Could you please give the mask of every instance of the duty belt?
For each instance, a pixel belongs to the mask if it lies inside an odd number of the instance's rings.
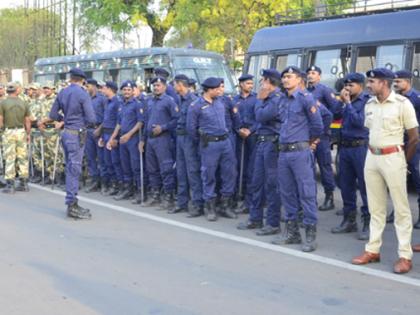
[[[279,144],[278,147],[279,152],[291,152],[302,151],[308,148],[309,148],[309,142],[294,142],[296,143]]]
[[[176,135],[181,136],[188,135],[188,133],[186,129],[176,129]]]
[[[102,128],[102,133],[107,134],[112,134],[114,131],[114,129],[112,128]]]
[[[152,133],[148,136],[151,138],[157,138],[166,134],[167,134],[167,131],[163,131],[158,135],[153,135]]]
[[[257,138],[257,142],[274,142],[278,141],[278,135],[258,135]]]
[[[55,128],[55,124],[47,124],[46,123],[45,128],[50,129]]]
[[[362,146],[368,144],[368,140],[364,139],[359,139],[355,140],[344,140],[340,141],[340,145],[344,147],[355,147]]]
[[[404,150],[404,146],[402,145],[397,145],[399,146],[394,146],[382,148],[376,148],[369,146],[369,150],[370,150],[372,154],[377,155],[385,155],[393,153],[400,152]]]
[[[79,135],[82,130],[77,130],[65,128],[64,131],[67,133],[74,135]]]
[[[217,142],[226,140],[228,137],[228,135],[226,134],[224,135],[218,136],[206,135],[206,140],[209,142]]]

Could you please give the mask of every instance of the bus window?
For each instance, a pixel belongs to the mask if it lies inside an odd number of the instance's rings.
[[[48,74],[46,75],[37,75],[35,81],[40,84],[44,84],[48,82],[55,82],[55,75],[53,74]]]
[[[261,70],[264,69],[270,68],[270,59],[268,55],[255,55],[257,56],[252,56],[250,59],[250,65],[248,71],[249,74],[254,75],[254,79],[255,85],[254,89],[258,89],[259,83],[261,76]]]
[[[277,56],[276,67],[277,70],[281,72],[282,71],[288,66],[295,66],[300,67],[301,65],[301,55],[295,54],[289,54],[287,55],[281,55]]]
[[[129,69],[125,68],[127,69],[120,69],[119,75],[119,79],[121,83],[122,82],[126,80],[132,80],[133,78],[133,69],[127,68]]]
[[[92,71],[92,78],[98,81],[103,81],[104,79],[104,71]]]
[[[364,74],[371,69],[375,68],[376,62],[376,51],[377,51],[376,47],[372,46],[373,47],[362,47],[358,48],[358,53],[356,63],[356,72],[359,72]]]
[[[402,69],[403,65],[404,47],[403,45],[389,45],[385,46],[379,46],[377,50],[376,61],[376,67],[385,67],[393,71],[397,71]]]
[[[416,43],[414,47],[413,60],[412,64],[413,82],[413,87],[416,89],[420,89],[420,43]]]
[[[321,68],[322,72],[322,83],[332,88],[334,88],[335,83],[337,79],[342,78],[348,71],[349,62],[349,58],[347,58],[347,49],[335,49],[333,50],[327,50],[317,51],[313,53],[316,55],[311,58],[313,61],[312,65],[315,65]]]

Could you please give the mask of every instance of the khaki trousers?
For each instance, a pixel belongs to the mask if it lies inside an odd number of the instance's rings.
[[[382,234],[386,225],[387,205],[387,188],[388,188],[395,212],[395,219],[394,224],[399,245],[398,250],[399,257],[409,259],[413,256],[411,245],[412,229],[412,218],[408,200],[406,179],[407,173],[407,165],[404,153],[403,151],[386,155],[375,155],[368,151],[364,170],[369,210],[371,215],[370,228],[370,238],[365,248],[367,252],[379,253],[382,242]]]

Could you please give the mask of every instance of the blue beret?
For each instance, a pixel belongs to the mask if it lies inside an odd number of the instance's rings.
[[[167,83],[167,80],[165,78],[161,77],[157,76],[159,77],[156,77],[152,78],[150,82],[152,83],[150,84],[153,84],[157,82],[159,82],[165,84]]]
[[[281,73],[280,75],[282,78],[284,74],[289,73],[294,73],[298,75],[298,76],[302,76],[302,72],[298,67],[294,66],[290,66],[286,67]]]
[[[393,79],[395,77],[394,73],[391,70],[384,68],[377,68],[370,70],[367,73],[366,71],[366,76],[369,78],[389,79]]]
[[[322,71],[320,67],[314,65],[310,66],[308,69],[307,67],[306,73],[308,73],[310,71],[315,71],[319,73],[320,75],[322,72]]]
[[[136,84],[132,83],[134,82],[130,80],[127,80],[123,82],[120,87],[121,90],[126,87],[128,87],[132,88],[136,87]]]
[[[97,80],[96,80],[92,78],[86,80],[87,84],[89,84],[97,86],[98,84]]]
[[[364,83],[365,79],[365,76],[363,74],[359,73],[348,73],[344,78],[344,83]]]
[[[188,81],[188,84],[191,86],[196,84],[198,82],[194,79],[190,78]]]
[[[169,77],[170,74],[166,69],[162,68],[155,68],[154,70],[154,74],[158,77]]]
[[[224,81],[220,78],[213,77],[209,77],[200,85],[205,88],[210,88],[212,89],[220,87],[220,86],[223,82]]]
[[[115,91],[119,90],[118,89],[118,87],[116,83],[112,81],[106,81],[105,84],[105,86]]]
[[[412,74],[411,71],[405,70],[400,70],[393,73],[395,74],[395,78],[410,79],[412,78]]]
[[[269,78],[281,80],[281,74],[275,69],[262,69],[261,72],[261,76],[263,76],[265,78]]]
[[[182,74],[179,74],[174,77],[174,81],[184,81],[188,82],[189,80],[189,79],[186,75]]]
[[[86,75],[83,70],[82,70],[78,68],[72,68],[69,72],[71,76],[75,76],[80,77],[86,79]]]
[[[249,74],[244,74],[238,78],[238,81],[241,82],[251,80],[255,77],[254,76]]]

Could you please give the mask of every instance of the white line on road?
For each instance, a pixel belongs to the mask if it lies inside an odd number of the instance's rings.
[[[169,219],[119,206],[93,199],[81,196],[78,196],[78,199],[98,206],[103,207],[119,212],[161,223],[200,233],[244,244],[269,250],[292,256],[325,264],[344,269],[359,272],[371,276],[393,281],[418,287],[420,287],[420,280],[412,278],[362,266],[358,266],[338,260],[329,258],[314,254],[305,253],[300,251],[279,246],[243,237],[198,226]],[[30,184],[30,186],[48,192],[62,196],[66,193],[37,185]]]

